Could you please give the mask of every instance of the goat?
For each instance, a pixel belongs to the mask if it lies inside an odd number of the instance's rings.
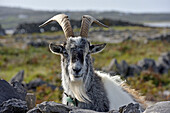
[[[100,52],[104,49],[106,45],[105,43],[103,44],[93,45],[87,40],[89,28],[93,22],[101,26],[106,27],[108,27],[91,16],[87,15],[82,16],[82,21],[80,35],[80,36],[75,37],[68,16],[64,14],[59,14],[44,22],[40,27],[44,26],[53,21],[55,21],[59,23],[63,30],[66,38],[66,42],[64,44],[58,45],[54,43],[49,44],[49,48],[51,51],[53,53],[61,56],[62,81],[62,85],[64,90],[62,102],[64,104],[68,104],[68,96],[76,100],[76,105],[81,108],[85,109],[89,109],[97,111],[108,111],[114,109],[118,109],[122,106],[131,103],[135,103],[134,99],[131,95],[124,91],[122,87],[120,86],[122,82],[119,76],[114,76],[112,77],[108,74],[94,70],[91,58],[91,54],[99,53]]]

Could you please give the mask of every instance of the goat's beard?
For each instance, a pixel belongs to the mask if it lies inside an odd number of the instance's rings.
[[[78,101],[88,103],[90,101],[91,101],[87,95],[86,93],[84,84],[82,80],[77,81],[71,82],[70,83],[70,88],[75,97]]]

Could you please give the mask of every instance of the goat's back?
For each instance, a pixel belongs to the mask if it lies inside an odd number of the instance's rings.
[[[121,84],[125,82],[121,80],[120,76],[110,76],[109,74],[98,71],[95,71],[96,74],[101,77],[102,81],[104,85],[105,91],[106,89],[107,96],[110,103],[110,110],[114,110],[112,109],[118,110],[119,108],[120,107],[126,105],[130,103],[136,103],[131,95],[126,92],[122,89]]]

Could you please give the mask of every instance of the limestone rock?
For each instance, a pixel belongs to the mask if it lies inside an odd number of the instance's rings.
[[[29,110],[29,111],[26,112],[28,113],[42,113],[37,107],[33,107],[35,108]]]
[[[26,98],[27,106],[29,110],[35,107],[36,103],[36,96],[32,93],[27,93]]]
[[[130,66],[129,64],[128,72],[126,76],[128,76],[139,75],[141,71],[141,68],[139,66],[131,64]]]
[[[119,110],[120,113],[141,113],[140,109],[139,108],[139,104],[135,104],[131,103],[126,106],[120,107]]]
[[[16,92],[18,91],[9,84],[9,83],[4,80],[0,80],[0,104],[3,102],[8,100],[9,99],[15,98],[18,99],[24,100],[23,96],[24,97],[23,95],[22,97],[20,92]]]
[[[35,41],[31,41],[26,44],[31,46],[35,47],[45,47],[49,45],[47,41],[43,40],[33,40]]]
[[[84,109],[74,109],[68,113],[109,113],[107,112],[97,112],[92,110]],[[119,113],[117,112],[108,112],[111,113]]]
[[[39,78],[36,79],[31,81],[27,84],[27,89],[30,90],[31,89],[36,90],[36,87],[40,86],[46,83],[46,82]]]
[[[27,93],[27,92],[24,86],[22,86],[24,85],[19,82],[14,82],[13,81],[12,86],[18,94],[21,100],[25,100]]]
[[[138,62],[138,67],[139,65],[142,69],[143,70],[150,70],[155,72],[159,72],[158,71],[156,67],[156,62],[152,59],[150,59],[146,58]]]
[[[120,66],[117,61],[116,59],[112,59],[109,65],[106,70],[109,71],[113,70],[116,74],[120,74],[121,70],[120,71]]]
[[[168,71],[170,68],[170,52],[166,52],[168,53],[163,53],[158,59],[157,65],[158,69],[161,74],[166,73],[168,73]]]
[[[121,68],[120,69],[123,76],[126,76],[128,72],[128,67],[129,67],[126,61],[124,59],[120,64]]]
[[[26,94],[26,90],[24,88],[21,84],[22,83],[17,82],[13,82],[13,87],[7,82],[4,80],[0,80],[0,113],[25,113],[27,110],[27,105],[25,99]]]
[[[5,31],[1,26],[0,24],[0,36],[2,36],[6,35]]]
[[[67,113],[73,109],[73,108],[76,109],[76,107],[64,105],[65,104],[61,104],[51,101],[48,102],[46,101],[42,103],[37,105],[37,107],[32,109],[27,112],[28,113],[35,113],[33,112],[42,113]]]
[[[6,101],[4,101],[4,102],[0,104],[0,113],[26,113],[27,109],[27,106],[26,101],[23,101],[19,99],[15,99],[14,98],[10,99]]]
[[[147,108],[144,112],[145,113],[170,113],[170,101],[162,101],[164,102],[159,102],[155,104],[154,105]]]
[[[51,88],[53,90],[55,90],[56,86],[52,84],[50,84],[46,82],[39,78],[36,79],[31,81],[26,85],[26,86],[28,90],[31,90],[36,91],[36,88],[42,85],[47,84],[47,86]]]
[[[18,72],[10,81],[10,83],[17,82],[18,82],[22,83],[24,76],[24,70],[22,70]]]

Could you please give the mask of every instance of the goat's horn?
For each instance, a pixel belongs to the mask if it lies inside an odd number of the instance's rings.
[[[109,27],[105,25],[97,20],[93,17],[89,15],[84,15],[83,17],[82,15],[82,20],[81,27],[80,36],[84,37],[88,37],[88,32],[90,27],[93,22],[103,27]]]
[[[53,21],[57,21],[62,28],[64,32],[66,38],[71,37],[75,36],[74,35],[70,22],[68,16],[64,14],[59,14],[57,15],[46,21],[46,22],[39,26],[40,27],[42,27],[48,24]]]

